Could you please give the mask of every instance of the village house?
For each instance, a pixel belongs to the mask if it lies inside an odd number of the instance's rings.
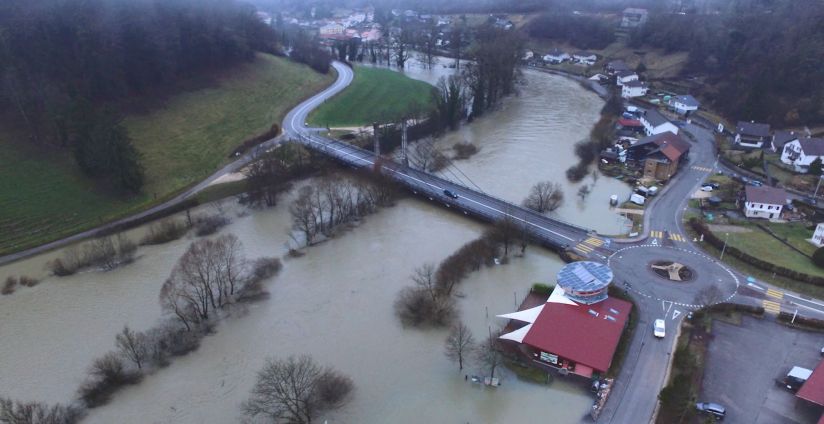
[[[640,116],[640,120],[644,127],[645,134],[649,136],[659,134],[666,132],[670,132],[678,134],[679,128],[671,122],[659,112],[654,109],[649,109]]]
[[[615,60],[611,61],[604,65],[604,71],[609,75],[614,75],[620,72],[626,71],[630,71],[630,69],[623,60]]]
[[[608,287],[614,277],[610,268],[603,264],[582,261],[568,264],[558,272],[557,284],[547,300],[539,305],[513,313],[497,316],[509,320],[508,332],[498,338],[515,344],[515,350],[526,357],[531,364],[545,370],[554,370],[563,375],[571,374],[590,379],[596,374],[604,375],[609,369],[632,308],[630,302],[607,296]]]
[[[796,393],[796,397],[800,398],[809,403],[820,407],[824,406],[824,361],[820,361],[811,374]],[[820,423],[824,423],[824,414],[822,414],[817,422]]]
[[[597,56],[593,53],[585,51],[580,51],[573,54],[572,57],[573,61],[578,63],[587,65],[589,66],[594,65],[597,60]]]
[[[671,98],[669,104],[670,108],[677,113],[681,115],[688,115],[698,109],[701,103],[691,95],[680,95]]]
[[[781,161],[786,164],[792,165],[797,172],[807,172],[810,166],[816,159],[820,158],[824,161],[824,139],[816,138],[803,138],[790,141],[785,144],[781,156]]]
[[[626,28],[635,28],[643,25],[647,21],[648,17],[648,12],[646,9],[638,8],[626,8],[623,12],[622,16],[621,27]]]
[[[319,32],[320,36],[324,37],[332,35],[339,35],[343,34],[346,28],[341,24],[336,22],[332,22],[320,27]]]
[[[795,140],[798,140],[799,138],[795,131],[788,131],[778,130],[780,131],[775,131],[772,137],[771,146],[772,151],[778,153],[783,151],[786,144]]]
[[[616,85],[621,86],[631,81],[638,81],[639,77],[637,73],[632,71],[627,70],[623,71],[616,72]]]
[[[678,170],[679,166],[687,161],[690,144],[675,133],[666,132],[642,138],[627,149],[627,158],[643,165],[643,177],[664,181],[670,179]]]
[[[788,198],[786,193],[783,189],[767,186],[761,186],[759,187],[749,185],[745,187],[745,199],[744,208],[745,216],[749,218],[755,218],[776,219],[780,217],[783,208],[787,203]]]
[[[548,53],[543,57],[543,60],[548,63],[558,64],[571,59],[569,54],[559,49],[555,48]]]
[[[627,98],[640,97],[646,95],[648,91],[648,85],[644,82],[637,80],[632,80],[623,84],[621,90],[622,90],[621,95],[623,98]]]
[[[811,243],[818,247],[824,246],[824,223],[818,223],[812,237],[810,240]]]
[[[748,122],[740,120],[736,126],[735,140],[735,144],[745,147],[758,148],[762,148],[764,145],[771,137],[769,124],[756,123],[753,121]]]

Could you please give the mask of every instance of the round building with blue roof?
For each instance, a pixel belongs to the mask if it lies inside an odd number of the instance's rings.
[[[589,261],[578,261],[566,265],[557,273],[557,284],[563,289],[566,296],[575,302],[586,304],[593,304],[605,300],[608,296],[607,294],[609,285],[613,279],[613,271],[606,265]]]

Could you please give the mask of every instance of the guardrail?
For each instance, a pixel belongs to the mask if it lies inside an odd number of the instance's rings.
[[[379,165],[394,172],[390,176],[414,191],[419,191],[448,205],[488,221],[495,221],[507,215],[539,228],[543,228],[551,233],[555,230],[567,232],[567,235],[582,236],[589,234],[591,230],[568,222],[548,217],[507,201],[471,188],[463,184],[442,178],[426,172],[406,167],[389,159]],[[374,153],[362,148],[316,135],[301,135],[299,139],[302,145],[331,157],[347,165],[357,168],[363,168],[377,163]],[[487,207],[473,207],[448,199],[442,199],[443,194],[432,186],[470,192],[477,199]],[[533,237],[544,244],[559,249],[567,247],[570,243],[565,235],[553,236],[543,231],[534,230],[529,232]],[[423,182],[423,184],[415,184],[400,176],[402,170],[403,174]],[[497,211],[489,210],[497,207]]]

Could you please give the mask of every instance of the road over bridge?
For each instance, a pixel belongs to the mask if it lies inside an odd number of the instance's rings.
[[[585,228],[546,216],[462,185],[398,163],[387,158],[377,157],[373,152],[339,141],[319,135],[317,130],[306,126],[306,120],[309,112],[345,88],[353,79],[353,70],[340,62],[335,62],[334,66],[339,75],[336,83],[314,97],[307,100],[291,111],[284,120],[283,128],[287,134],[307,147],[354,168],[365,168],[380,169],[382,173],[391,177],[415,193],[472,216],[492,222],[504,219],[508,219],[523,227],[535,242],[559,251],[574,247],[588,239],[593,232]],[[607,258],[593,251],[591,255],[596,255],[601,259]]]

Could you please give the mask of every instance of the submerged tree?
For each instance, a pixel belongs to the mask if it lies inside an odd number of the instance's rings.
[[[475,350],[475,343],[474,338],[469,328],[463,322],[459,322],[453,326],[445,343],[445,355],[451,360],[458,363],[460,371],[462,370],[465,360]]]

